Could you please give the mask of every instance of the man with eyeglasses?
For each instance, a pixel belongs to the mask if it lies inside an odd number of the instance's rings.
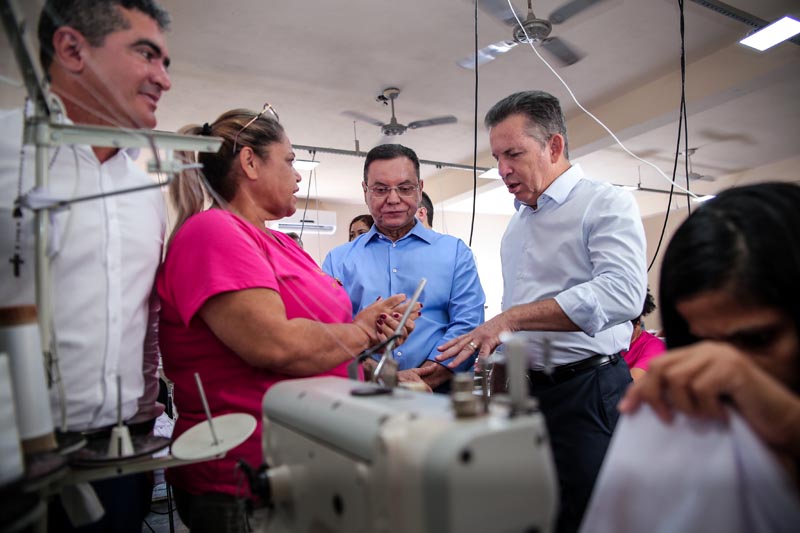
[[[474,362],[471,358],[451,370],[434,359],[440,353],[437,347],[454,338],[473,329],[483,322],[485,298],[471,250],[459,239],[427,229],[416,217],[423,185],[419,173],[419,161],[414,151],[397,143],[376,146],[366,156],[362,186],[367,206],[375,222],[370,230],[353,241],[333,249],[324,260],[323,270],[340,281],[348,292],[355,314],[377,299],[400,293],[412,295],[422,277],[428,280],[420,298],[423,308],[414,332],[401,347],[394,350],[393,355],[399,366],[399,380],[423,383],[426,388],[444,392],[454,372],[469,370]]]
[[[116,422],[118,409],[133,434],[150,432],[163,407],[156,403],[158,392],[157,298],[152,288],[161,256],[166,222],[165,207],[160,190],[152,189],[131,194],[109,196],[76,204],[53,214],[53,249],[48,256],[52,272],[54,340],[64,392],[67,430],[105,435]],[[51,109],[59,109],[67,120],[79,124],[148,129],[155,127],[158,102],[171,85],[167,69],[170,60],[165,35],[170,22],[168,13],[153,0],[46,0],[38,26],[41,65],[50,82]],[[0,236],[0,299],[6,307],[32,305],[35,299],[33,236],[33,214],[13,209],[17,195],[27,193],[34,185],[34,149],[21,146],[24,110],[0,110],[0,162],[0,217],[3,221]],[[138,151],[81,145],[66,145],[50,150],[48,161],[50,177],[48,195],[55,198],[70,198],[152,184],[152,179],[133,162]],[[144,473],[92,482],[106,513],[100,520],[77,531],[140,531],[151,500],[152,480]],[[49,505],[48,529],[55,532],[73,530],[59,501]],[[62,423],[55,384],[50,396],[56,426]]]

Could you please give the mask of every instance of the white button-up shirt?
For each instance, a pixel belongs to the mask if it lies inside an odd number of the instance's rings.
[[[161,256],[165,226],[165,212],[162,194],[157,188],[144,191],[77,203],[56,214],[53,228],[58,248],[52,257],[54,337],[65,391],[68,428],[73,430],[102,427],[116,422],[117,392],[116,376],[121,375],[122,417],[126,419],[133,417],[139,409],[152,411],[158,391],[157,298],[152,288]],[[18,278],[8,260],[14,255],[16,220],[12,216],[13,203],[18,193],[20,149],[23,120],[22,110],[0,112],[0,216],[0,300],[3,306],[35,304],[33,214],[25,209],[21,235],[23,265]],[[135,152],[122,150],[101,165],[90,146],[63,146],[50,152],[51,165],[49,195],[56,198],[69,198],[112,191],[152,183],[152,179],[134,164]],[[29,191],[35,184],[34,148],[28,145],[24,165],[22,193]],[[50,393],[55,425],[61,424],[55,388]]]
[[[576,332],[524,332],[530,344],[531,364],[540,369],[544,364],[540,357],[545,338],[551,341],[553,364],[559,365],[578,361],[597,354],[613,354],[629,347],[632,330],[630,320],[640,315],[646,290],[646,247],[644,231],[636,202],[630,193],[607,183],[591,181],[585,176],[577,163],[556,179],[539,197],[536,209],[522,204],[510,222],[501,242],[501,256],[504,286],[502,310],[521,304],[554,298],[564,312],[582,331]]]

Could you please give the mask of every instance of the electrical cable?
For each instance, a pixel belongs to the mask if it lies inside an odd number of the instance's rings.
[[[474,49],[475,53],[474,100],[473,135],[473,199],[469,238],[468,245],[472,247],[476,212],[477,192],[477,149],[478,110],[479,78],[478,53],[478,0],[474,0]]]
[[[680,63],[681,67],[681,100],[679,108],[678,136],[674,161],[673,166],[673,179],[669,195],[667,208],[665,214],[664,221],[656,248],[651,261],[647,268],[648,274],[655,263],[662,245],[669,219],[672,203],[678,159],[680,154],[681,136],[683,132],[685,156],[684,160],[686,171],[687,189],[689,184],[688,171],[688,129],[685,82],[686,77],[685,58],[684,10],[683,9],[684,4],[683,0],[678,0],[680,19],[681,59]],[[691,199],[687,196],[687,203],[691,204]]]
[[[299,236],[301,242],[303,234],[310,196],[310,192],[312,180],[312,176],[315,176],[315,169],[311,169],[309,172],[308,184],[307,191],[303,213],[301,219],[301,226]],[[312,150],[311,155],[311,161],[315,162],[316,152]]]
[[[616,134],[594,115],[581,104],[569,86],[552,66],[543,58],[534,45],[533,42],[527,33],[521,20],[518,16],[511,3],[511,0],[507,0],[510,9],[518,23],[524,34],[527,42],[536,55],[556,77],[566,89],[569,94],[578,107],[606,131],[625,152],[635,159],[640,161],[654,168],[660,176],[673,185],[693,198],[697,198],[697,195],[677,184],[674,179],[670,179],[661,169],[654,164],[636,155],[627,148],[616,135]]]

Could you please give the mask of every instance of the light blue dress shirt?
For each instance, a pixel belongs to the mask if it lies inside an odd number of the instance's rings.
[[[377,300],[379,296],[385,298],[398,293],[405,293],[410,299],[422,277],[428,281],[419,299],[424,306],[420,317],[416,320],[415,329],[404,344],[394,350],[394,357],[401,370],[418,367],[440,354],[437,347],[451,339],[470,331],[483,322],[485,297],[480,281],[472,252],[462,240],[427,229],[418,221],[409,233],[394,242],[377,231],[376,225],[353,241],[333,249],[324,260],[323,270],[341,282],[351,299],[354,315]],[[474,358],[461,364],[455,371],[469,370],[474,362]]]
[[[531,363],[534,368],[542,368],[541,356],[544,339],[551,341],[553,364],[559,365],[578,361],[597,354],[614,354],[629,347],[632,330],[630,320],[640,315],[647,285],[645,236],[637,204],[630,193],[610,184],[589,180],[577,163],[556,179],[539,197],[536,208],[521,204],[510,221],[501,243],[501,256],[504,287],[502,306],[503,311],[517,305],[554,298],[563,311],[583,331],[573,332],[551,332],[531,331],[523,333],[530,342]]]

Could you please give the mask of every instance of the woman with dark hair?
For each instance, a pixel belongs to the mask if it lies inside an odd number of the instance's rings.
[[[624,415],[601,471],[583,527],[584,532],[641,531],[657,525],[663,531],[793,532],[800,521],[800,500],[797,489],[800,454],[800,201],[800,187],[784,182],[728,189],[697,209],[677,230],[666,251],[661,270],[660,309],[669,352],[651,361],[648,372],[631,385],[619,406]]]
[[[631,376],[633,380],[637,380],[645,374],[652,359],[663,353],[666,349],[664,342],[660,339],[647,331],[644,327],[643,317],[650,314],[656,307],[654,299],[648,288],[646,294],[641,314],[636,318],[631,321],[634,327],[632,332],[630,348],[626,351],[622,351],[621,354],[630,369]]]
[[[367,233],[371,228],[374,223],[373,217],[368,214],[357,215],[350,223],[349,228],[349,243],[361,235]]]
[[[201,153],[198,158],[204,169],[186,171],[170,187],[179,214],[168,251],[156,282],[162,305],[159,334],[165,372],[175,384],[175,404],[180,415],[175,426],[175,438],[206,418],[193,373],[199,372],[212,414],[250,413],[259,421],[255,434],[221,459],[169,469],[166,476],[175,489],[178,512],[192,531],[246,531],[245,501],[248,495],[234,469],[241,458],[254,466],[261,464],[261,404],[264,394],[275,382],[295,377],[329,374],[346,377],[346,364],[361,352],[391,335],[405,309],[403,294],[380,300],[353,317],[350,301],[340,284],[322,272],[312,258],[286,234],[270,231],[265,222],[294,214],[300,174],[293,168],[294,155],[291,144],[278,120],[264,114],[270,107],[258,114],[240,109],[226,112],[212,124],[184,128],[183,133],[221,137],[224,141],[218,153]],[[403,338],[414,328],[411,320]],[[212,208],[203,210],[208,197]],[[195,154],[184,154],[191,161]]]
[[[673,409],[699,416],[724,417],[723,405],[732,405],[764,441],[779,453],[800,457],[800,273],[800,186],[784,183],[772,183],[729,189],[705,204],[689,217],[673,236],[662,263],[660,290],[660,310],[669,353],[653,361],[646,378],[631,387],[621,405],[622,412],[631,412],[642,402],[648,402],[664,420],[670,420]]]

